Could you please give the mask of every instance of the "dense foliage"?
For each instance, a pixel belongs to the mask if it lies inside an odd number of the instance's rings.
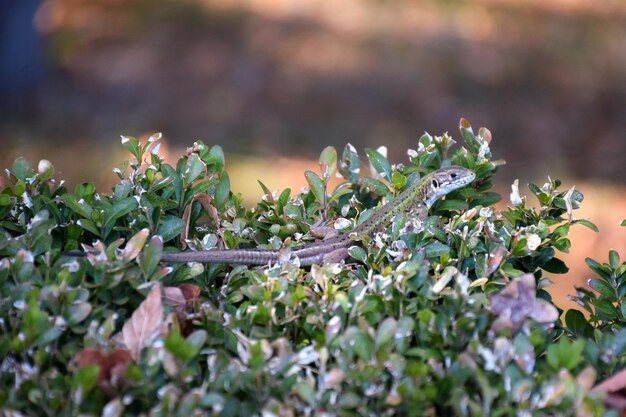
[[[389,164],[382,150],[366,149],[372,176],[362,176],[360,155],[348,144],[339,157],[333,147],[325,148],[320,157],[321,174],[305,172],[310,189],[273,193],[261,184],[265,194],[253,210],[245,207],[239,194],[232,194],[221,148],[198,142],[172,167],[158,156],[158,134],[144,144],[126,136],[121,139],[133,158],[115,170],[120,180],[110,195],[98,194],[92,184],[83,183],[71,191],[53,178],[53,167],[43,160],[35,171],[24,159],[17,159],[0,187],[0,409],[7,415],[277,415],[566,415],[589,416],[610,414],[602,404],[602,394],[590,390],[597,378],[606,378],[624,365],[626,335],[619,332],[626,316],[625,266],[613,252],[608,265],[587,261],[599,277],[590,284],[598,293],[583,289],[575,297],[591,314],[589,318],[572,310],[562,322],[544,287],[550,283],[543,273],[561,274],[568,270],[556,253],[569,251],[568,231],[572,225],[596,226],[573,217],[584,196],[573,189],[561,191],[559,181],[551,180],[541,187],[528,185],[536,206],[529,205],[514,184],[510,207],[497,210],[491,180],[502,161],[492,160],[489,130],[474,132],[467,121],[461,120],[462,147],[449,136],[424,135],[408,153],[410,164]],[[350,262],[302,268],[288,261],[264,267],[158,263],[163,251],[242,247],[281,248],[310,241],[319,221],[334,220],[334,228],[346,232],[427,172],[452,164],[473,169],[477,180],[436,203],[423,223],[409,215],[397,217],[387,231],[354,243]],[[338,173],[346,180],[331,191],[328,182]],[[68,251],[87,249],[87,257],[69,256]]]

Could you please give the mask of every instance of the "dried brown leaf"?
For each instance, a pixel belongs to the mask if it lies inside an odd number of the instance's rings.
[[[595,392],[602,392],[608,394],[604,400],[605,405],[619,410],[625,413],[626,407],[626,369],[622,369],[622,370],[601,382],[594,387],[592,391]]]
[[[133,313],[129,320],[127,320],[122,329],[122,342],[130,352],[132,358],[138,362],[143,348],[149,346],[159,331],[163,322],[163,316],[162,291],[160,286],[157,282],[152,288],[146,298]]]
[[[77,353],[74,359],[76,363],[80,368],[92,365],[97,365],[102,368],[104,361],[104,354],[97,349],[93,348],[86,348],[81,351]]]
[[[99,372],[97,386],[104,391],[107,395],[112,396],[117,392],[117,388],[124,382],[124,378],[126,371],[132,360],[129,350],[123,349],[118,349],[106,354],[94,348],[85,348],[76,355],[74,359],[78,367],[84,367],[94,365],[99,366]]]
[[[593,389],[593,391],[612,393],[626,389],[626,368],[625,368],[608,378],[596,385]]]
[[[548,323],[553,322],[558,319],[558,310],[551,303],[536,298],[536,285],[534,276],[531,274],[526,274],[518,278],[513,279],[503,290],[496,294],[490,296],[490,311],[499,317],[492,323],[492,330],[496,331],[509,329],[508,330],[516,331],[528,317],[540,323]]]
[[[187,301],[181,289],[177,287],[163,287],[163,303],[170,306],[177,312],[184,312],[186,307]]]
[[[200,288],[192,284],[182,284],[178,287],[165,287],[163,290],[163,303],[172,307],[177,317],[180,324],[180,330],[183,335],[189,335],[193,330],[193,326],[191,322],[188,318],[188,313],[192,311],[195,303],[197,302],[200,292]]]
[[[191,211],[193,206],[193,202],[199,202],[207,213],[212,221],[217,228],[220,222],[219,215],[217,210],[211,203],[211,197],[207,194],[199,194],[194,196],[192,200],[185,208],[183,215],[183,219],[186,225],[184,230],[181,234],[180,239],[181,247],[184,249],[186,246],[186,241],[188,237],[189,231]]]
[[[177,287],[181,290],[187,302],[195,302],[198,298],[200,294],[201,291],[199,287],[195,285],[191,284],[182,284]]]
[[[486,272],[487,276],[491,276],[499,267],[504,257],[506,250],[503,245],[499,245],[490,253],[489,253]]]

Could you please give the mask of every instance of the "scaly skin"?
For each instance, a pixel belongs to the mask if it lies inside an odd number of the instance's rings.
[[[465,168],[457,166],[446,167],[425,176],[404,191],[389,203],[377,209],[369,218],[349,232],[323,241],[292,248],[290,253],[285,253],[281,251],[246,249],[218,250],[172,253],[164,253],[160,261],[169,262],[232,263],[237,264],[264,265],[270,262],[276,262],[282,259],[291,259],[298,258],[302,266],[327,262],[336,262],[346,257],[348,248],[356,243],[350,235],[371,235],[386,228],[397,214],[412,211],[417,211],[419,216],[425,218],[428,210],[437,200],[452,191],[464,187],[475,179],[475,173]]]

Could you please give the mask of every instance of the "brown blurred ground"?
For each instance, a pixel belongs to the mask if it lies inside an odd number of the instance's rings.
[[[499,175],[504,192],[513,178],[542,183],[548,175],[578,184],[587,197],[581,217],[589,217],[601,226],[601,235],[578,230],[570,265],[583,265],[585,255],[603,259],[611,245],[626,254],[623,230],[617,226],[626,213],[622,187],[626,184],[623,159],[626,153],[626,3],[622,0],[419,0],[131,0],[88,2],[80,0],[10,0],[6,5],[28,3],[33,12],[25,26],[33,25],[31,44],[19,45],[16,53],[0,46],[0,71],[22,61],[16,82],[0,80],[0,165],[7,167],[16,156],[51,159],[62,176],[72,184],[89,179],[105,191],[114,179],[110,169],[125,157],[118,140],[120,134],[140,135],[162,130],[174,155],[197,139],[222,145],[228,153],[242,156],[228,158],[235,189],[251,183],[250,200],[257,198],[256,178],[275,188],[284,188],[283,178],[302,179],[303,161],[314,160],[325,145],[342,146],[349,141],[358,147],[387,145],[392,160],[401,161],[423,131],[456,133],[461,115],[477,126],[486,125],[494,132],[493,153],[509,161]],[[577,266],[569,276],[573,282],[588,275]],[[19,74],[28,81],[19,89]],[[2,20],[4,35],[11,27]]]

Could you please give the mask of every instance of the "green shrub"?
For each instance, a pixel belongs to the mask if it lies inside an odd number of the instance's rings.
[[[197,142],[173,167],[159,158],[157,134],[143,145],[133,138],[121,138],[133,158],[115,171],[120,179],[110,195],[99,193],[87,182],[70,191],[53,177],[53,168],[44,160],[35,171],[23,158],[15,161],[0,194],[0,409],[10,416],[15,410],[27,415],[268,415],[604,415],[600,394],[590,392],[597,375],[606,376],[623,366],[626,336],[618,331],[623,323],[624,267],[613,253],[609,265],[588,262],[600,278],[591,284],[600,295],[581,289],[576,298],[591,314],[589,321],[580,313],[568,311],[564,324],[544,288],[549,282],[543,273],[567,273],[567,266],[555,256],[571,247],[567,236],[572,225],[596,226],[572,216],[584,197],[577,190],[562,191],[558,180],[528,187],[538,207],[529,207],[513,186],[512,205],[503,211],[494,207],[500,197],[492,191],[492,177],[503,162],[491,159],[489,130],[482,128],[475,134],[467,121],[461,120],[462,147],[449,136],[423,135],[409,153],[410,164],[390,164],[380,151],[366,149],[373,176],[360,176],[360,157],[350,144],[338,155],[334,148],[325,148],[320,157],[321,175],[307,170],[308,191],[272,193],[261,183],[265,195],[252,210],[244,206],[240,195],[232,193],[221,148]],[[423,175],[448,164],[472,168],[477,178],[472,186],[452,193],[434,205],[423,223],[409,216],[398,216],[387,230],[350,249],[353,262],[301,268],[288,262],[259,268],[221,264],[159,264],[163,251],[207,250],[217,246],[280,249],[287,244],[311,241],[311,226],[320,220],[343,219],[335,223],[349,229],[368,216],[370,209],[390,199]],[[327,184],[338,171],[346,181],[331,191]],[[87,249],[87,257],[68,256],[69,251]]]

